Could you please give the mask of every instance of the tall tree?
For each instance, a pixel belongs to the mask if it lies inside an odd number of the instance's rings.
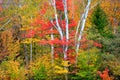
[[[92,17],[92,22],[94,29],[95,29],[103,36],[105,31],[105,27],[108,25],[108,21],[107,17],[105,13],[100,6],[101,5],[98,5],[93,12]]]

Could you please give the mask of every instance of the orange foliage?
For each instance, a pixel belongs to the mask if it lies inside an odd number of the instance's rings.
[[[109,74],[108,75],[109,70],[107,68],[102,72],[98,71],[98,73],[101,79],[104,80],[111,80]]]
[[[0,4],[0,11],[2,11],[2,6]]]
[[[109,19],[111,24],[113,25],[111,26],[118,26],[118,24],[120,21],[120,9],[119,11],[120,5],[119,6],[120,2],[119,0],[102,0],[101,6],[107,15]]]

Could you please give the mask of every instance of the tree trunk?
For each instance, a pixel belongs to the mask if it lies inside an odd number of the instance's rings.
[[[84,17],[80,19],[82,19],[81,22],[82,20],[81,24],[79,23],[77,24],[80,24],[81,28],[80,33],[78,35],[76,43],[76,64],[77,66],[77,62],[78,52],[80,44],[80,43],[84,29],[86,21],[88,14],[90,8],[91,0],[88,0],[87,7],[86,5],[85,11],[82,17]],[[78,25],[78,27],[79,27],[79,26]],[[77,27],[77,29],[78,29],[78,28]]]
[[[24,43],[23,47],[24,45],[24,51],[25,61],[26,69],[28,69],[29,62],[27,50],[27,47]]]

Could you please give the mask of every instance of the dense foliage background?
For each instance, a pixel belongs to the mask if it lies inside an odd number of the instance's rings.
[[[120,0],[0,0],[0,80],[120,80],[120,4]],[[78,51],[77,50],[78,44],[79,44]],[[79,29],[77,34],[77,28]],[[91,3],[89,7],[89,2]],[[56,13],[54,12],[56,8]],[[83,26],[85,28],[82,30]],[[56,2],[54,5],[54,1]],[[88,10],[88,15],[87,13]]]

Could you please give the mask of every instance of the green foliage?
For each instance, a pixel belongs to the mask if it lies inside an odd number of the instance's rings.
[[[120,54],[120,29],[117,34],[114,35],[114,38],[105,38],[102,40],[103,46],[103,51],[110,53],[115,54],[118,56],[120,56],[119,52]]]
[[[22,80],[26,80],[27,79],[25,75],[26,73],[26,71],[24,67],[20,66],[19,62],[17,61],[13,61],[9,60],[11,61],[3,61],[0,65],[0,78],[4,80],[10,80],[8,79],[13,80],[21,80],[22,77]]]
[[[54,66],[55,72],[55,73],[60,74],[67,74],[68,72],[68,71],[67,67],[71,66],[67,63],[70,63],[67,61],[63,61],[62,59],[61,65],[56,65]],[[60,63],[59,62],[59,64],[60,64]],[[65,67],[66,67],[66,68],[65,69]]]
[[[95,48],[94,48],[89,51],[85,51],[87,52],[80,53],[78,60],[78,64],[79,70],[76,77],[76,80],[80,79],[81,80],[96,80],[97,73],[96,75],[96,73],[100,65],[99,64],[99,57],[98,50]]]
[[[33,78],[37,80],[51,80],[51,76],[53,78],[54,77],[53,74],[54,76],[53,67],[51,63],[51,55],[49,54],[44,54],[42,55],[36,55],[34,56],[35,60],[29,65],[29,68],[30,78]]]
[[[110,72],[110,76],[114,77],[116,79],[114,80],[119,80],[120,74],[120,64],[119,60],[115,55],[111,54],[101,54],[101,57],[100,62],[101,60],[99,70],[104,70],[106,67],[109,68]]]
[[[31,29],[35,30],[37,34],[42,33],[36,30],[40,25],[38,26],[31,26],[31,23],[36,22],[37,18],[43,20],[44,18],[45,23],[50,20],[54,15],[53,16],[54,9],[50,6],[48,6],[48,0],[5,0],[4,2],[5,4],[10,1],[14,2],[15,4],[11,3],[7,5],[6,6],[0,14],[0,19],[4,18],[4,19],[0,21],[0,28],[3,28],[0,32],[0,80],[27,80],[31,79],[36,80],[64,80],[65,78],[64,74],[68,74],[68,80],[100,80],[97,76],[96,72],[99,70],[102,71],[107,67],[108,67],[110,71],[110,75],[115,77],[114,78],[117,80],[119,80],[120,74],[120,61],[119,63],[120,57],[120,32],[117,33],[113,39],[113,37],[110,29],[108,25],[108,22],[107,17],[103,10],[101,9],[99,5],[96,8],[93,13],[92,18],[92,24],[93,26],[91,30],[87,36],[89,35],[89,39],[92,40],[97,41],[101,43],[103,47],[102,48],[103,54],[99,54],[100,50],[94,47],[93,46],[93,41],[91,41],[87,43],[89,48],[85,49],[89,51],[83,51],[78,54],[78,66],[74,66],[73,64],[69,64],[69,62],[68,61],[64,61],[63,58],[54,59],[54,64],[52,64],[50,51],[51,50],[50,46],[46,45],[40,45],[39,42],[42,38],[39,38],[37,35],[33,38],[22,38],[21,40],[21,34],[25,34],[26,31]],[[30,56],[30,45],[28,45],[32,42],[33,43],[32,50],[33,55],[32,56],[32,62],[29,62]],[[77,21],[79,11],[75,11],[75,21]],[[45,40],[50,39],[49,35],[46,36]],[[80,11],[81,13],[83,9],[81,5],[79,5],[81,9]],[[40,13],[43,9],[44,14]],[[87,1],[88,0],[84,0],[86,5]],[[70,16],[69,13],[72,13],[68,11],[68,16]],[[59,55],[63,57],[63,53]],[[70,50],[74,47],[69,47]],[[58,35],[53,36],[57,38]],[[78,5],[78,2],[74,3]],[[27,46],[23,46],[24,43]],[[58,46],[54,46],[55,48]],[[74,10],[76,10],[79,8],[75,7],[78,8]],[[79,3],[82,4],[82,2]],[[60,17],[59,14],[58,17]],[[22,6],[17,6],[20,5]],[[104,54],[107,53],[109,54]]]
[[[98,5],[93,12],[92,16],[92,20],[91,21],[93,25],[94,29],[96,29],[98,33],[99,33],[103,36],[108,36],[109,32],[110,33],[107,29],[106,31],[105,28],[108,24],[108,20],[106,14],[105,13],[100,6],[101,5]]]
[[[105,26],[109,25],[108,24],[107,18],[105,14],[105,13],[100,6],[99,4],[94,11],[92,17],[92,22],[95,26],[96,30],[97,28],[100,33],[102,30],[104,30]]]
[[[120,53],[119,55],[120,51],[120,41],[119,43],[120,39],[120,34],[119,36],[120,32],[118,29],[118,34],[117,32],[114,36],[110,37],[105,37],[101,35],[99,34],[101,33],[92,34],[95,32],[92,32],[92,29],[89,33],[89,39],[95,40],[99,41],[102,45],[101,51],[102,51],[101,55],[99,55],[99,65],[100,65],[98,69],[101,71],[103,71],[107,66],[110,71],[110,76],[116,78],[114,79],[119,80],[120,75],[119,77],[120,72],[119,74],[120,70],[119,72],[120,68],[120,61],[119,63],[120,57]]]
[[[46,80],[47,78],[47,71],[44,65],[41,65],[38,69],[34,70],[34,74],[35,73],[33,77],[34,79],[35,80]]]

